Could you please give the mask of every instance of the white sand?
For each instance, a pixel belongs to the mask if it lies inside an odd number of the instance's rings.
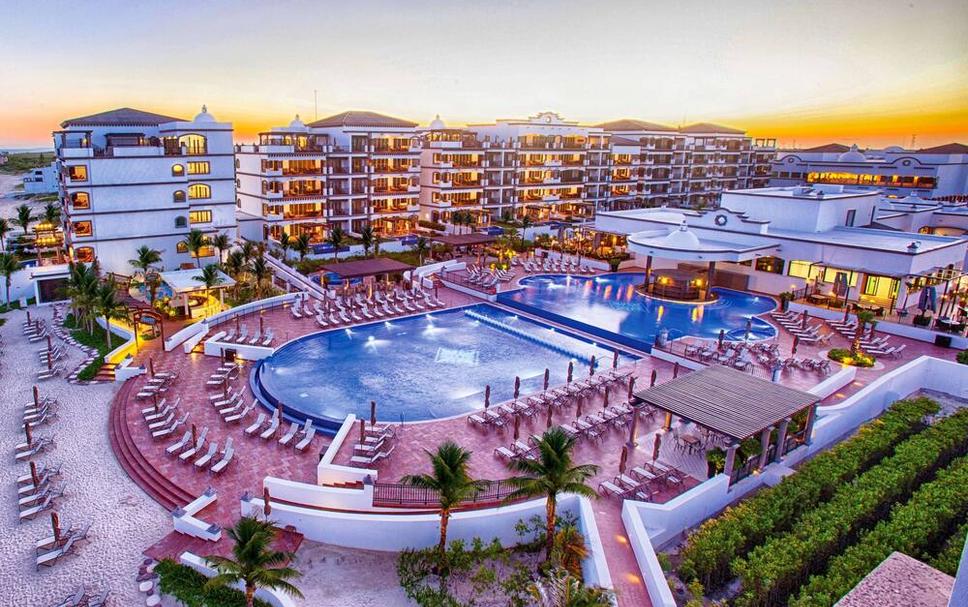
[[[305,600],[295,602],[303,605],[317,607],[393,607],[413,605],[406,597],[400,586],[396,572],[397,553],[347,549],[330,545],[305,541],[298,551],[294,565],[304,576],[294,582],[305,596]]]
[[[14,478],[28,471],[27,464],[13,462],[14,445],[22,441],[22,405],[31,399],[31,386],[39,364],[36,351],[45,345],[28,343],[20,328],[26,313],[17,310],[2,317],[8,320],[0,330],[4,342],[0,365],[0,405],[5,422],[0,430],[0,464],[4,498],[0,524],[0,606],[45,606],[67,595],[81,583],[114,592],[114,606],[144,605],[144,596],[137,591],[135,581],[143,550],[172,529],[167,512],[135,486],[116,462],[108,441],[108,410],[117,386],[110,384],[87,386],[70,385],[62,377],[39,383],[41,395],[55,396],[61,403],[57,420],[35,430],[35,436],[56,435],[56,448],[35,458],[37,462],[62,463],[62,481],[67,483],[65,494],[56,507],[63,526],[91,523],[90,540],[52,568],[35,572],[33,543],[50,534],[49,514],[19,525],[15,499]],[[82,360],[79,351],[67,345],[70,355],[63,367],[71,369]],[[50,320],[50,308],[32,308],[31,314]]]

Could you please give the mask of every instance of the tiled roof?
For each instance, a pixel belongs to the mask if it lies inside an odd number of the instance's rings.
[[[814,147],[801,149],[795,151],[807,152],[826,153],[841,153],[849,151],[849,146],[837,143],[830,143]]]
[[[961,154],[968,153],[968,145],[957,143],[951,143],[943,145],[929,148],[923,148],[917,151],[921,153],[946,154]]]
[[[144,111],[126,107],[81,117],[68,119],[61,123],[62,129],[71,126],[155,126],[165,123],[179,121],[184,121],[184,119]]]
[[[612,145],[628,145],[635,146],[642,145],[638,141],[631,139],[617,136],[613,136],[610,140]]]
[[[416,127],[417,123],[368,111],[346,111],[308,124],[309,127],[332,127],[337,126],[341,127],[350,126],[354,127],[401,128],[409,128]]]
[[[607,131],[645,131],[676,132],[675,128],[655,123],[634,119],[621,119],[594,125]]]
[[[682,133],[693,134],[711,133],[722,134],[745,134],[745,131],[711,123],[697,123],[677,129]]]
[[[909,607],[916,604],[920,607],[947,607],[954,581],[952,577],[902,553],[894,552],[879,565],[838,602],[835,607]]]

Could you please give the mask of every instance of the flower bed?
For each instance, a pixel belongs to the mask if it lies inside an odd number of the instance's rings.
[[[909,555],[919,554],[936,546],[957,523],[968,507],[968,457],[962,457],[940,472],[935,480],[924,485],[905,503],[897,506],[892,510],[890,518],[881,522],[858,542],[830,561],[826,575],[815,576],[802,588],[798,597],[790,603],[792,607],[828,607],[833,605],[895,550]],[[964,541],[964,528],[960,538]]]
[[[850,350],[838,348],[833,348],[826,353],[830,359],[840,363],[861,368],[868,368],[874,366],[876,359],[871,355],[859,352],[853,355]]]
[[[894,503],[906,499],[925,481],[955,458],[968,453],[968,409],[962,409],[897,446],[893,455],[841,487],[829,501],[805,513],[789,533],[774,536],[732,564],[732,568],[741,578],[743,591],[735,603],[738,607],[755,607],[786,604],[787,599],[813,574],[821,570],[831,557],[837,554],[852,542],[858,534],[885,517]]]
[[[735,558],[741,556],[773,534],[787,531],[805,510],[828,499],[839,487],[890,454],[896,445],[922,429],[924,417],[939,410],[937,404],[926,398],[897,401],[880,417],[862,426],[855,435],[802,465],[796,474],[786,478],[774,488],[766,489],[735,507],[729,508],[721,515],[704,523],[691,537],[682,554],[679,575],[685,581],[697,579],[707,588],[716,588],[732,576],[728,565]]]

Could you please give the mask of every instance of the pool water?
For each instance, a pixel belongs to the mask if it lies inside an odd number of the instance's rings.
[[[485,386],[491,385],[491,403],[496,404],[513,397],[514,376],[521,377],[521,395],[542,390],[545,367],[550,370],[550,385],[565,383],[569,361],[574,361],[574,378],[587,376],[592,355],[596,356],[598,369],[611,367],[614,352],[578,337],[485,304],[481,304],[429,314],[312,334],[283,345],[270,357],[262,361],[253,374],[252,385],[268,406],[282,405],[287,413],[297,418],[309,416],[330,430],[338,426],[349,412],[368,419],[371,399],[377,401],[380,420],[405,422],[443,418],[483,408]],[[635,358],[622,353],[618,364],[630,363]]]
[[[725,330],[728,339],[743,340],[746,336],[747,320],[753,317],[749,339],[767,339],[775,336],[775,328],[757,316],[773,309],[776,304],[772,298],[720,288],[713,289],[719,296],[715,302],[699,304],[677,303],[653,298],[639,293],[635,288],[644,281],[644,273],[619,273],[588,277],[557,275],[541,275],[521,279],[521,289],[499,294],[499,302],[631,347],[649,351],[661,329],[667,329],[672,339],[688,335],[703,338],[717,338],[721,330]]]

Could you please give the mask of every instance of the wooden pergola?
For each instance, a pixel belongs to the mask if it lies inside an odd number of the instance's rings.
[[[670,429],[673,415],[728,437],[732,441],[727,450],[725,473],[732,475],[736,452],[741,442],[756,435],[760,435],[762,448],[758,467],[762,469],[769,463],[769,449],[771,434],[774,429],[778,429],[776,460],[783,458],[788,426],[793,416],[804,411],[809,411],[804,432],[805,440],[809,442],[816,415],[816,406],[821,398],[811,393],[791,388],[721,365],[713,365],[635,393],[636,398],[665,412],[664,430]]]
[[[375,258],[360,260],[330,263],[322,265],[317,273],[334,273],[342,279],[362,278],[372,276],[400,274],[412,270],[414,266],[389,258]]]

